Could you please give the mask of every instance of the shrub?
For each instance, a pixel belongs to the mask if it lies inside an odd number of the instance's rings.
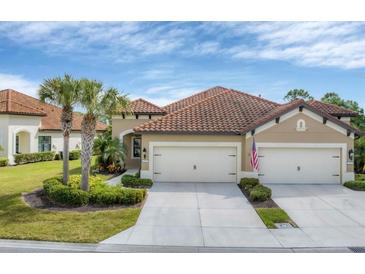
[[[355,181],[365,181],[365,174],[355,174]]]
[[[249,195],[251,200],[254,201],[265,201],[271,198],[271,193],[272,195],[271,189],[267,187],[260,184],[258,185],[257,185],[250,190],[250,194]]]
[[[8,165],[8,159],[3,157],[0,157],[0,167],[3,167]]]
[[[80,189],[81,177],[81,175],[71,175],[69,178],[68,185],[73,188],[78,189]],[[90,189],[91,189],[97,186],[104,185],[105,185],[105,183],[103,179],[99,177],[95,176],[90,176],[89,179],[89,185]]]
[[[120,186],[112,186],[108,185],[98,177],[91,177],[90,186],[90,191],[86,192],[79,189],[81,176],[77,175],[70,176],[69,185],[63,185],[60,177],[49,178],[43,182],[43,188],[46,195],[53,202],[64,205],[77,206],[84,206],[88,204],[94,204],[103,206],[116,205],[133,205],[142,202],[145,198],[147,193],[146,189],[140,189],[124,188]]]
[[[69,153],[69,160],[75,160],[80,159],[81,150],[71,150]]]
[[[88,192],[83,191],[79,189],[73,188],[62,184],[59,179],[54,178],[50,179],[44,181],[43,186],[44,191],[47,197],[52,201],[63,205],[80,206],[84,206],[88,204],[89,200],[89,196]]]
[[[139,178],[134,175],[124,175],[121,180],[121,182],[124,187],[139,188],[149,188],[153,185],[153,181],[151,179],[147,179]]]
[[[365,191],[365,181],[348,181],[344,183],[344,187],[345,186],[353,190],[361,191]]]
[[[55,156],[54,160],[61,160],[62,158],[60,154],[61,153],[56,153]]]
[[[15,154],[14,156],[14,160],[16,164],[22,164],[38,162],[43,161],[49,161],[54,160],[55,156],[55,152],[51,151],[47,152],[29,153],[18,154]]]
[[[242,178],[240,181],[240,187],[249,193],[251,190],[253,188],[258,185],[259,185],[259,180],[256,178]]]

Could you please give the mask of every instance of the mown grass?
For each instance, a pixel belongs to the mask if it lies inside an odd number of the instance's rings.
[[[291,223],[291,219],[290,218],[284,210],[279,208],[256,208],[256,211],[264,223],[267,227],[268,228],[276,228],[275,223]]]
[[[90,212],[58,211],[52,211],[32,208],[25,204],[21,197],[21,192],[28,192],[41,187],[44,179],[54,176],[61,175],[62,167],[62,161],[51,161],[10,167],[0,167],[0,238],[56,241],[73,242],[83,242],[94,243],[105,239],[113,235],[134,225],[140,213],[140,208],[131,208]],[[80,160],[70,161],[70,166],[71,174],[80,174]]]

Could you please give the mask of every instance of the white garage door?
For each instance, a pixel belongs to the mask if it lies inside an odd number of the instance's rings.
[[[329,184],[340,183],[340,149],[330,148],[259,148],[258,152],[260,165],[259,176],[261,182],[268,184],[272,183],[291,184]]]
[[[163,147],[154,147],[154,180],[162,182],[236,182],[236,147],[167,147]]]

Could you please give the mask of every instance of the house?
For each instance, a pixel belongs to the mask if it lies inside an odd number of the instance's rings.
[[[27,153],[47,151],[54,151],[58,152],[63,150],[63,136],[60,124],[62,109],[51,104],[43,103],[37,99],[14,90],[8,89],[0,91],[0,144],[5,150],[0,152],[0,156],[6,156],[9,160],[10,164],[14,163],[13,155],[19,153]],[[81,127],[82,115],[74,112],[72,132],[70,138],[70,150],[76,149],[80,149],[81,143]],[[103,123],[97,123],[97,131],[103,131],[107,128]]]
[[[131,102],[130,111],[121,110],[112,117],[112,132],[114,137],[119,137],[124,143],[127,149],[126,168],[137,168],[141,170],[141,177],[150,178],[156,181],[191,182],[238,182],[243,177],[259,177],[263,183],[318,184],[335,183],[339,184],[354,178],[354,139],[362,133],[350,125],[350,119],[358,113],[337,106],[315,101],[296,100],[285,104],[281,104],[235,90],[222,87],[215,87],[160,108],[142,99]],[[259,172],[254,172],[250,164],[250,154],[254,138],[257,147],[259,163]]]

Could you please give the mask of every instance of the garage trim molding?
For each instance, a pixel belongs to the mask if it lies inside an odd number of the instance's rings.
[[[267,143],[261,142],[263,143],[256,143],[256,145],[258,149],[258,153],[260,153],[260,148],[340,148],[341,150],[341,181],[342,185],[345,181],[349,180],[352,180],[353,176],[353,172],[347,172],[347,144],[345,143]],[[258,173],[256,172],[252,172],[253,175],[254,173],[254,177],[258,177]]]
[[[241,160],[241,147],[242,147],[240,142],[149,142],[149,152],[148,150],[149,157],[149,170],[141,170],[141,177],[153,179],[154,158],[153,155],[154,147],[158,147],[162,146],[169,147],[226,147],[236,147],[236,174],[237,174],[236,178],[237,184],[240,179],[242,158]]]

